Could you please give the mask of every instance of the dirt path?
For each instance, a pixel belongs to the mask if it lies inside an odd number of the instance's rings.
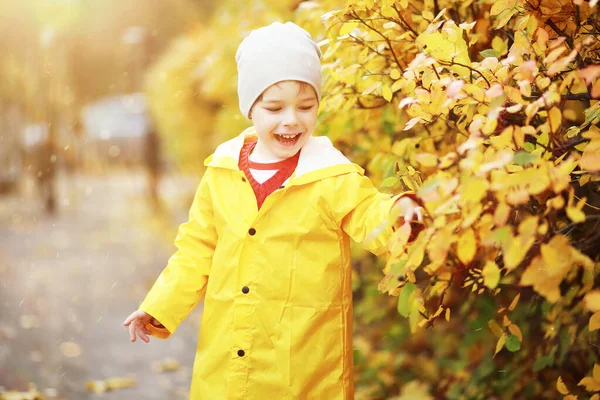
[[[165,341],[154,339],[147,346],[144,342],[129,343],[123,321],[137,306],[174,249],[172,242],[177,224],[185,220],[190,198],[197,182],[194,178],[170,177],[162,182],[161,189],[168,205],[164,218],[153,217],[144,199],[143,175],[133,172],[100,177],[82,176],[61,180],[59,187],[60,214],[53,218],[45,216],[35,196],[25,187],[21,195],[0,197],[0,373],[0,385],[12,390],[26,390],[31,381],[49,398],[76,400],[97,398],[98,394],[87,391],[85,382],[113,377],[136,377],[136,387],[103,393],[102,397],[108,399],[175,399],[187,398],[201,309],[197,309],[181,326],[173,337]],[[152,364],[171,357],[182,366],[177,372],[156,372]]]

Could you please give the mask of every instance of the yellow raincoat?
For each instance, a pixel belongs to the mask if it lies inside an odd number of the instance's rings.
[[[253,399],[353,399],[352,307],[350,239],[363,243],[368,250],[378,255],[384,254],[391,229],[386,225],[395,197],[378,192],[361,168],[343,156],[326,137],[311,137],[302,150],[295,172],[280,189],[269,195],[259,211],[253,190],[238,167],[238,159],[245,135],[254,134],[251,127],[238,137],[222,144],[205,163],[207,170],[200,184],[190,211],[189,222],[181,225],[175,243],[178,249],[139,308],[165,325],[167,337],[204,297],[205,302],[191,385],[190,400]],[[154,334],[160,337],[160,330],[152,329]],[[383,229],[382,235],[371,234]]]

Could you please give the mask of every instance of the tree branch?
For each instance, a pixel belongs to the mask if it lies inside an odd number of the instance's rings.
[[[389,38],[384,35],[376,29],[367,24],[356,12],[352,12],[353,16],[357,19],[364,25],[368,28],[375,32],[379,35],[385,40],[388,45],[388,46],[393,58],[400,69],[403,71],[407,66],[400,62],[400,61],[393,50],[393,48]]]

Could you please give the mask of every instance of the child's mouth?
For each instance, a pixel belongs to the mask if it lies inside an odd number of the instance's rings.
[[[301,133],[297,133],[299,134],[287,134],[283,135],[279,134],[275,134],[276,139],[281,145],[290,147],[295,145],[298,141],[301,135]]]

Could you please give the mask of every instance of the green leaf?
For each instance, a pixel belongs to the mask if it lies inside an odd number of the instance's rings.
[[[416,288],[416,285],[410,282],[407,282],[402,289],[398,297],[398,303],[397,308],[399,313],[406,318],[408,318],[411,310],[411,300],[415,299],[410,296]]]
[[[539,357],[538,357],[534,363],[533,370],[534,372],[538,372],[543,369],[550,366],[554,365],[555,355],[557,350],[557,346],[555,344],[551,350],[550,354],[545,356]]]
[[[533,152],[535,149],[535,145],[529,142],[525,142],[523,146],[524,150],[526,150],[528,152]]]
[[[551,365],[552,365],[553,360],[548,356],[542,356],[544,357],[539,357],[535,360],[534,364],[533,369],[534,372],[538,372],[547,367]]]
[[[509,351],[514,352],[518,351],[521,347],[521,344],[517,336],[512,334],[508,336],[505,346]]]
[[[515,164],[523,166],[531,163],[537,159],[537,155],[533,155],[528,152],[524,151],[519,151],[513,156],[513,161]]]
[[[400,179],[396,176],[392,176],[383,180],[383,181],[381,184],[381,188],[389,188],[393,187],[398,184],[399,180]]]
[[[492,57],[499,58],[500,56],[500,55],[496,50],[492,49],[487,49],[480,52],[479,53],[483,58]]]

